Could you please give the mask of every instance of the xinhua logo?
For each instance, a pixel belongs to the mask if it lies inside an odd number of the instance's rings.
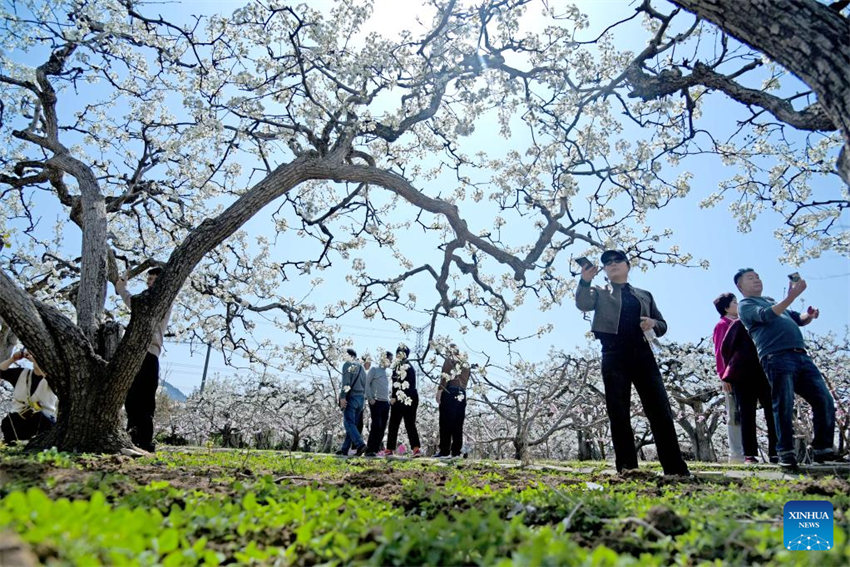
[[[832,503],[825,501],[788,501],[784,507],[784,538],[785,546],[788,550],[799,551],[826,551],[832,549],[834,540],[833,527],[833,508]]]

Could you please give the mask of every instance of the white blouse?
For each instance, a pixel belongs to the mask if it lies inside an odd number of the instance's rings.
[[[58,399],[48,384],[47,380],[43,377],[38,384],[34,393],[30,395],[33,371],[27,368],[22,371],[18,377],[13,390],[12,403],[13,411],[17,413],[23,413],[29,410],[41,411],[47,416],[51,418],[55,418],[58,403]]]

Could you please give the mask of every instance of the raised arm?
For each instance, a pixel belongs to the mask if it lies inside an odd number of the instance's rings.
[[[121,297],[124,302],[128,307],[132,308],[131,303],[131,295],[127,288],[128,279],[127,274],[121,274],[117,279],[114,284],[115,290],[117,294]]]
[[[4,371],[9,369],[12,364],[17,362],[24,358],[24,351],[20,350],[13,353],[11,357],[4,361],[0,362],[0,371]]]
[[[22,350],[13,353],[11,357],[4,361],[0,362],[0,378],[8,382],[14,386],[21,369],[17,369],[9,370],[12,364],[13,364],[24,358],[24,354]],[[15,370],[19,370],[16,374]]]
[[[807,287],[807,282],[803,279],[801,279],[796,282],[790,282],[787,295],[783,300],[775,304],[771,308],[775,315],[780,316],[787,309],[788,309],[793,302]],[[798,324],[804,325],[805,323],[798,322]]]

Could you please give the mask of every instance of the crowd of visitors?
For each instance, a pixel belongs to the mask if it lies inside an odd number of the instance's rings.
[[[819,309],[810,306],[802,314],[789,308],[808,285],[797,273],[791,275],[786,296],[780,302],[762,295],[763,285],[756,270],[745,268],[733,275],[733,282],[743,297],[739,303],[734,293],[724,292],[713,301],[720,318],[713,330],[716,369],[726,400],[730,462],[759,463],[761,458],[786,468],[797,467],[801,450],[795,444],[794,425],[795,393],[811,405],[814,432],[809,455],[815,463],[843,462],[834,451],[836,405],[823,378],[810,356],[800,329],[819,317]],[[629,283],[631,264],[624,251],[605,250],[598,265],[580,257],[581,270],[574,302],[579,310],[592,313],[591,330],[601,346],[601,368],[605,400],[617,470],[622,472],[638,468],[638,456],[631,421],[631,387],[640,398],[665,475],[690,475],[678,442],[671,406],[652,347],[668,328],[652,294]],[[393,352],[381,352],[374,367],[368,354],[361,360],[353,348],[346,351],[338,397],[345,435],[337,454],[375,457],[402,454],[418,457],[424,454],[416,422],[419,403],[417,376],[408,346],[402,343]],[[12,385],[12,410],[0,423],[5,444],[29,439],[53,427],[61,404],[33,355],[21,348],[0,364],[0,378]],[[444,458],[460,457],[464,448],[463,430],[472,365],[454,343],[445,348],[436,397],[439,414],[439,444],[434,456]],[[156,392],[159,382],[159,357],[171,310],[154,329],[147,353],[126,397],[127,429],[135,446],[154,452],[153,425]],[[759,450],[756,409],[762,405],[767,434],[766,455]],[[133,298],[127,290],[127,277],[118,278],[114,289],[132,310]],[[156,267],[147,272],[147,287],[151,289],[162,270]],[[368,439],[363,438],[365,408],[371,413]],[[408,447],[397,441],[402,422],[407,433]],[[592,285],[600,271],[605,275],[605,285]],[[28,359],[31,369],[18,364]]]

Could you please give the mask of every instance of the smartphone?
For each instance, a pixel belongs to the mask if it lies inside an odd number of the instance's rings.
[[[579,257],[575,259],[575,262],[579,264],[583,270],[584,269],[585,269],[593,264],[585,257]]]
[[[799,273],[798,272],[794,272],[790,274],[789,273],[788,277],[791,282],[796,283],[800,281],[801,277]]]

